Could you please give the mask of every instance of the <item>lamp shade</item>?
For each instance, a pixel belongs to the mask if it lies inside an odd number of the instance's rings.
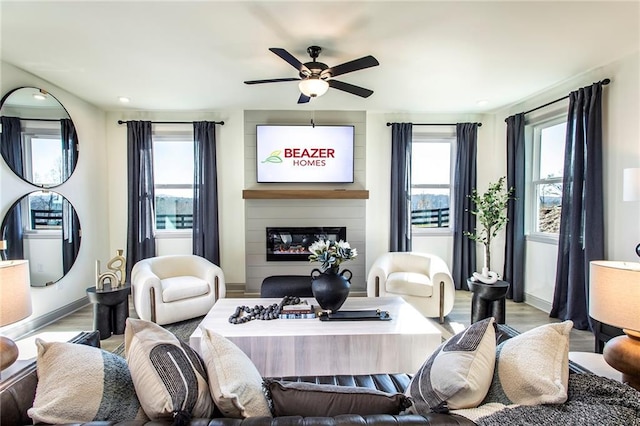
[[[602,261],[590,261],[590,270],[589,315],[596,320],[620,328],[640,332],[640,263],[634,262]]]
[[[0,326],[5,326],[21,320],[32,314],[32,306],[30,292],[29,266],[27,260],[9,260],[0,262]]]
[[[628,168],[623,170],[623,201],[640,201],[640,168]]]
[[[307,96],[312,97],[318,97],[323,95],[328,90],[329,86],[328,82],[319,78],[309,77],[308,79],[302,80],[299,84],[299,88],[302,93]]]

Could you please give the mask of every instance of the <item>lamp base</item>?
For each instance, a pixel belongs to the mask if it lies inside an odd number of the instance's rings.
[[[603,356],[606,362],[612,367],[622,373],[622,380],[623,382],[640,391],[640,336],[629,330],[623,330],[626,334],[614,338],[608,341],[604,347]]]
[[[6,337],[0,335],[0,371],[3,370],[13,364],[17,360],[19,352],[17,346],[14,341]]]

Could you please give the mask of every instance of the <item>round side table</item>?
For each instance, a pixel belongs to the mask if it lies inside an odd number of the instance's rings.
[[[500,280],[492,284],[487,284],[477,281],[472,281],[468,278],[467,283],[469,288],[473,293],[471,311],[471,322],[472,324],[486,318],[493,316],[498,324],[505,324],[505,298],[510,285],[508,282]]]
[[[101,340],[107,339],[113,334],[123,334],[125,329],[126,320],[129,315],[129,308],[128,297],[131,291],[131,286],[126,286],[113,289],[108,285],[105,285],[103,290],[96,290],[96,286],[87,288],[87,295],[91,303],[94,303],[94,314],[93,321],[94,329],[99,331]]]

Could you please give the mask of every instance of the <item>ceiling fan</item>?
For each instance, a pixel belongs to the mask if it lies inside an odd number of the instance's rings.
[[[373,94],[373,91],[365,88],[333,79],[334,77],[351,72],[373,67],[379,65],[379,62],[371,55],[357,59],[332,67],[330,67],[323,63],[316,61],[322,50],[320,46],[311,46],[306,49],[313,61],[303,64],[291,54],[283,48],[270,48],[269,50],[277,55],[299,71],[299,77],[244,81],[245,85],[280,82],[295,81],[300,81],[299,86],[301,93],[297,103],[307,103],[313,97],[318,97],[323,95],[327,91],[329,87],[336,89],[366,98]]]

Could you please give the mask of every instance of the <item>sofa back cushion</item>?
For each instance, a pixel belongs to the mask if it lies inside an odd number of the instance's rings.
[[[398,414],[407,408],[410,404],[409,398],[400,393],[388,393],[373,389],[364,387],[296,382],[290,382],[274,380],[265,380],[264,384],[271,406],[272,412],[274,416],[332,417],[345,414],[369,415],[374,414]]]

